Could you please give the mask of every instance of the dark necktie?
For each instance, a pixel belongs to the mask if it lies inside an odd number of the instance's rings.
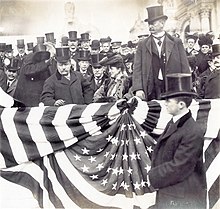
[[[164,36],[164,35],[160,37],[158,37],[152,36],[159,41],[157,43],[160,47],[162,43],[161,38],[165,37]]]

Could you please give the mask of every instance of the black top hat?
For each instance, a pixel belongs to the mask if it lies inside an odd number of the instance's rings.
[[[37,44],[44,44],[45,40],[45,37],[37,37]]]
[[[97,50],[95,49],[100,49],[100,41],[98,40],[92,40],[91,47],[91,49]]]
[[[19,60],[16,58],[12,58],[8,60],[10,60],[9,66],[8,64],[7,69],[11,71],[16,71],[20,68],[19,65]]]
[[[90,51],[86,50],[81,50],[80,49],[79,54],[78,60],[81,61],[89,61],[90,59]]]
[[[24,43],[24,39],[21,39],[17,40],[17,47],[20,48],[24,48],[25,47]]]
[[[166,92],[161,94],[161,99],[168,98],[182,96],[194,97],[198,95],[194,92],[192,92],[192,79],[191,74],[183,73],[174,73],[172,74],[167,74],[166,77],[167,80],[166,85]]]
[[[6,43],[0,43],[0,52],[4,52],[6,48]]]
[[[75,41],[78,40],[77,37],[77,31],[70,31],[68,32],[69,36],[69,40],[71,41]]]
[[[163,14],[163,6],[154,6],[146,8],[148,12],[148,19],[145,19],[145,22],[150,22],[148,23],[161,19],[166,19],[167,21],[168,17],[167,16]]]
[[[50,52],[46,51],[46,46],[42,44],[38,44],[33,48],[33,52],[34,54],[32,58],[33,63],[36,63],[47,60],[50,58]]]
[[[12,46],[12,44],[8,44],[7,46],[6,44],[5,51],[8,52],[12,52],[13,51]]]
[[[45,34],[46,38],[46,42],[48,42],[55,43],[56,41],[54,37],[54,33],[52,31],[51,33],[47,33]]]
[[[89,41],[90,40],[89,33],[83,33],[82,32],[80,41]]]
[[[61,48],[56,48],[56,53],[55,57],[57,61],[57,62],[64,63],[65,63],[70,60],[70,51],[68,47],[59,47]]]
[[[91,57],[91,65],[94,67],[100,67],[103,66],[99,63],[104,57],[105,56],[101,53],[98,53],[96,54],[92,54]]]
[[[212,56],[216,56],[220,54],[220,44],[213,44],[212,47]]]
[[[28,51],[32,51],[33,49],[33,42],[29,42],[31,43],[27,43],[27,49]]]
[[[66,47],[68,46],[68,39],[70,39],[66,36],[63,36],[61,39],[61,46]]]
[[[199,38],[198,42],[199,46],[206,45],[212,45],[213,41],[211,38],[204,35],[200,35]]]
[[[111,42],[112,40],[109,36],[106,38],[101,38],[100,41],[102,43]]]

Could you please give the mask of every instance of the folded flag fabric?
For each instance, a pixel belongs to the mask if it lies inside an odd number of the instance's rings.
[[[146,208],[149,203],[148,197],[150,193],[146,176],[151,164],[151,154],[157,138],[162,132],[171,116],[167,114],[163,101],[157,101],[145,102],[135,97],[128,101],[120,100],[115,103],[94,103],[87,105],[67,105],[60,107],[0,108],[0,170],[1,177],[29,189],[41,208],[130,208],[137,207]],[[219,201],[218,185],[220,171],[216,171],[216,166],[219,162],[219,124],[214,122],[219,115],[220,100],[215,100],[203,100],[193,101],[190,107],[193,117],[203,128],[205,137],[204,156],[207,173],[209,200],[209,208],[214,207]]]

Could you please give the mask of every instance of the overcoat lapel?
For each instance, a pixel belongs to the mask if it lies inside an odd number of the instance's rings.
[[[166,59],[166,63],[168,63],[168,61],[174,46],[174,41],[173,41],[170,39],[168,34],[166,32],[165,38],[164,42],[165,40],[165,47]]]

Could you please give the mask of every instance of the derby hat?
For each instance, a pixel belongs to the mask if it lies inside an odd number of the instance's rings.
[[[61,46],[66,47],[68,47],[68,39],[70,39],[66,36],[63,36],[61,39]]]
[[[0,52],[4,52],[6,48],[6,43],[0,43]]]
[[[56,53],[55,57],[57,61],[57,62],[61,63],[65,63],[69,61],[70,59],[70,51],[68,47],[58,47],[60,48],[56,48]]]
[[[27,50],[29,51],[33,51],[33,42],[29,42],[31,43],[27,43]]]
[[[164,99],[174,97],[183,96],[194,97],[198,95],[194,92],[192,92],[192,78],[191,74],[183,73],[173,73],[171,74],[167,74],[166,77],[166,92],[161,94],[161,98]]]
[[[145,22],[151,23],[151,22],[161,19],[166,19],[167,21],[168,17],[167,16],[163,14],[163,6],[151,6],[153,7],[148,7],[146,8],[148,13],[148,19],[145,19]]]
[[[111,42],[112,40],[109,36],[106,38],[102,38],[100,39],[100,43],[102,43]]]
[[[54,33],[52,32],[50,33],[46,33],[45,35],[46,39],[46,43],[47,42],[55,43],[56,41],[56,39],[54,37]]]
[[[212,56],[216,56],[220,54],[220,44],[213,44],[212,47]]]
[[[104,57],[105,56],[101,53],[96,53],[98,54],[92,54],[91,57],[91,65],[95,68],[99,68],[103,66],[101,65],[100,62]]]
[[[32,58],[33,63],[36,63],[47,60],[50,58],[50,52],[48,51],[46,51],[46,46],[42,44],[38,44],[33,48],[33,52],[34,54]]]
[[[24,48],[25,47],[24,40],[25,39],[21,39],[17,40],[17,47],[20,48]]]
[[[7,69],[11,71],[16,71],[20,68],[19,64],[19,60],[16,58],[12,58],[8,60],[10,61],[9,65],[7,65]]]
[[[70,41],[74,41],[78,40],[77,35],[77,31],[69,31],[68,34],[69,35],[69,39]]]
[[[12,52],[13,51],[12,44],[7,44],[5,48],[5,51],[8,52]]]
[[[37,37],[37,44],[44,44],[45,40],[45,37]]]
[[[80,41],[89,41],[90,40],[89,33],[83,33],[82,32]]]
[[[81,61],[89,61],[90,59],[90,51],[86,50],[81,50],[80,49],[79,54],[78,60]]]
[[[91,49],[96,50],[96,49],[100,49],[100,41],[98,40],[92,40],[91,47]]]

